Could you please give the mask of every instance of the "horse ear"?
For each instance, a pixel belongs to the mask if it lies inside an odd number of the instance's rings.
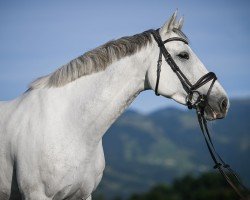
[[[178,22],[177,29],[181,30],[183,26],[184,22],[184,17],[182,16],[179,20]]]
[[[165,33],[171,31],[174,27],[176,22],[174,21],[176,21],[176,17],[178,12],[178,10],[176,10],[168,21],[161,27],[160,32],[164,34]]]

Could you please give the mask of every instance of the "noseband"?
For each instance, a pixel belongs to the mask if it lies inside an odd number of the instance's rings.
[[[203,135],[210,154],[215,164],[214,168],[219,170],[219,171],[228,183],[231,186],[241,199],[247,199],[246,195],[249,193],[247,188],[243,185],[235,172],[231,169],[229,165],[224,162],[221,157],[216,151],[213,143],[207,126],[207,122],[204,116],[204,111],[206,106],[209,106],[208,100],[212,89],[217,78],[214,72],[209,72],[200,78],[196,83],[192,84],[178,66],[173,59],[170,53],[166,50],[165,44],[172,41],[179,41],[189,44],[185,39],[178,37],[173,37],[166,40],[163,42],[159,33],[159,29],[156,30],[152,30],[151,32],[154,38],[157,43],[160,50],[157,65],[157,76],[155,90],[155,95],[159,96],[158,90],[161,72],[162,56],[164,56],[165,60],[173,71],[177,76],[187,94],[186,99],[186,104],[189,109],[195,109],[197,114],[198,121]],[[209,88],[206,94],[202,94],[196,89],[198,89],[209,82],[211,81]],[[234,179],[233,181],[232,176]]]

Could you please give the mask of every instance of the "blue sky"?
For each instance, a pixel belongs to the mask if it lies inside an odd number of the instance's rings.
[[[26,90],[28,84],[37,77],[47,74],[81,54],[100,45],[109,40],[141,32],[148,29],[160,27],[178,7],[179,13],[185,17],[184,31],[191,41],[191,46],[209,70],[216,72],[220,81],[228,93],[230,97],[241,97],[250,96],[250,1],[214,0],[207,1],[193,0],[159,0],[155,1],[149,0],[108,0],[104,1],[90,0],[76,0],[68,1],[64,0],[22,1],[12,0],[6,1],[0,0],[0,100],[8,100],[16,97]],[[153,92],[148,91],[141,94],[130,107],[143,112],[148,112],[163,107],[177,104],[170,100],[154,96]]]

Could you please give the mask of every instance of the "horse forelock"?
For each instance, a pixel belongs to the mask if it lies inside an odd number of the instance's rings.
[[[184,39],[188,42],[189,42],[189,41],[188,37],[184,34],[182,30],[177,28],[173,28],[173,30],[172,31],[178,35],[180,37]]]

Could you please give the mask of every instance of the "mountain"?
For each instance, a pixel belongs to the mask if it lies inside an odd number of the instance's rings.
[[[156,184],[163,183],[170,183],[176,178],[188,174],[196,175],[211,170],[213,165],[200,130],[194,111],[181,110],[174,108],[168,108],[156,111],[147,115],[143,115],[131,110],[126,111],[111,127],[104,136],[103,141],[106,163],[106,167],[102,181],[94,195],[103,194],[110,199],[117,195],[125,197],[133,193],[138,193],[143,192]],[[232,100],[229,112],[225,119],[209,123],[211,134],[217,150],[222,156],[240,175],[244,182],[250,185],[250,133],[250,99],[243,99],[241,100]]]

